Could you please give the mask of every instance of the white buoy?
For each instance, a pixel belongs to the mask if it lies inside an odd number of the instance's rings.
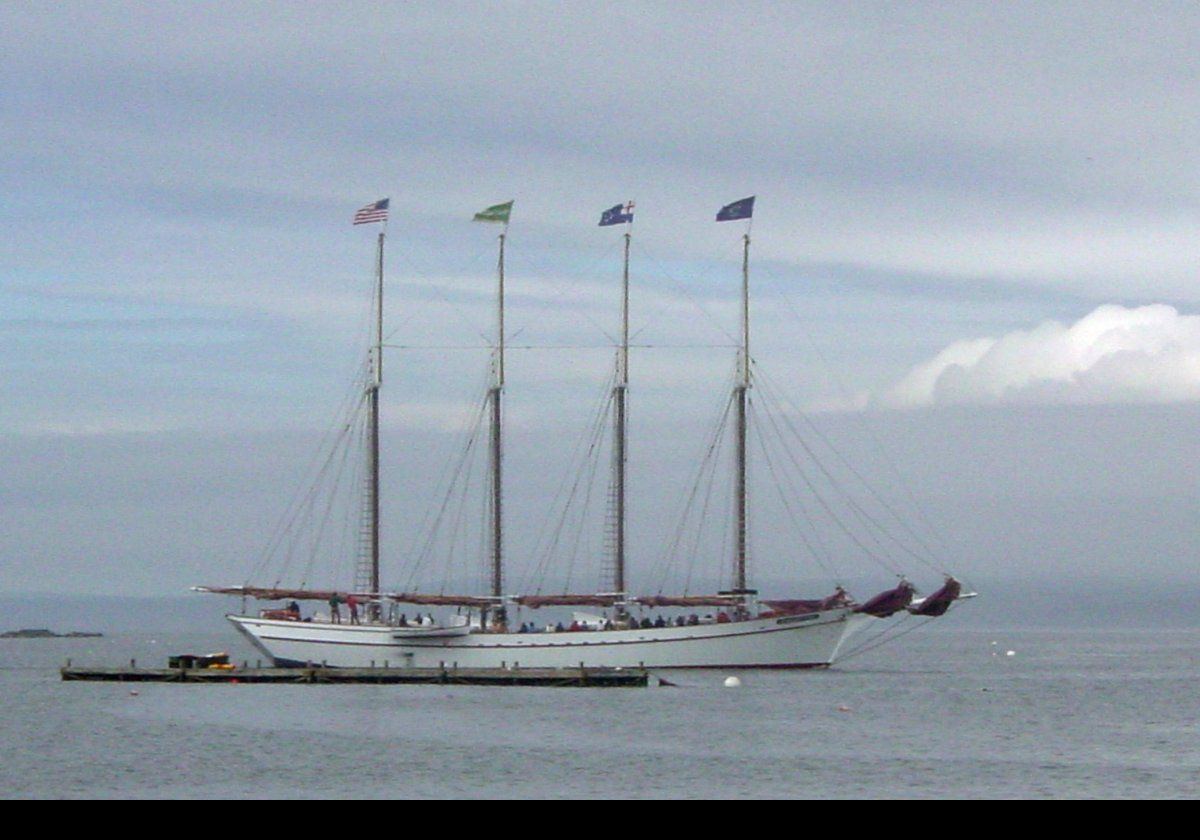
[[[741,687],[742,683],[739,677],[733,676],[729,676],[724,681],[724,687],[731,688]]]
[[[1008,657],[1012,657],[1016,654],[1015,650],[1007,650],[1005,655]]]

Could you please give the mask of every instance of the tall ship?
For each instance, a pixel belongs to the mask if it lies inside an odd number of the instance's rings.
[[[194,587],[199,591],[241,597],[243,609],[226,617],[257,648],[279,666],[375,667],[552,668],[814,668],[834,665],[854,635],[879,622],[902,616],[937,617],[971,594],[946,572],[938,589],[922,598],[904,576],[894,587],[860,603],[840,586],[823,598],[762,599],[747,577],[748,527],[749,395],[754,382],[750,342],[750,226],[754,196],[721,207],[716,222],[746,222],[742,238],[740,327],[735,376],[727,407],[732,433],[732,508],[728,587],[702,594],[637,594],[627,585],[627,492],[630,325],[630,251],[634,204],[619,204],[602,213],[600,226],[624,225],[620,334],[609,398],[612,442],[608,499],[610,516],[604,592],[513,593],[506,583],[504,482],[505,304],[505,244],[513,202],[495,205],[475,215],[475,221],[500,225],[496,277],[496,322],[489,379],[482,415],[486,426],[486,533],[489,585],[486,591],[462,594],[406,588],[402,592],[382,587],[380,556],[381,489],[380,408],[385,340],[383,309],[387,199],[366,206],[355,215],[354,224],[378,224],[371,340],[359,402],[364,416],[365,464],[354,587],[350,589],[272,584]],[[570,610],[572,618],[551,622],[533,616]]]

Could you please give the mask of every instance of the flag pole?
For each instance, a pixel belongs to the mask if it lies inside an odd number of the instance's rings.
[[[749,277],[750,225],[752,221],[755,198],[753,195],[722,207],[715,218],[719,222],[746,219],[747,225],[743,238],[741,340],[739,349],[738,372],[733,395],[736,429],[735,458],[735,502],[734,593],[743,596],[755,594],[746,589],[746,571],[748,550],[747,459],[747,419],[748,394],[751,384],[750,330],[749,317]],[[738,608],[745,611],[744,600]]]
[[[735,589],[741,591],[746,589],[747,537],[747,413],[748,391],[750,386],[749,323],[749,260],[750,242],[749,225],[743,237],[742,288],[742,339],[739,382],[735,390],[737,429],[736,434],[736,534]]]
[[[363,503],[366,509],[367,533],[359,537],[367,542],[364,552],[361,542],[355,570],[354,587],[360,593],[368,593],[372,596],[368,608],[369,620],[375,622],[381,620],[381,608],[376,597],[380,590],[380,416],[379,393],[382,385],[383,355],[383,315],[384,251],[390,199],[385,198],[360,209],[353,218],[353,225],[381,223],[377,243],[374,301],[374,334],[368,360],[370,370],[364,396],[367,404],[367,486]]]
[[[502,392],[505,380],[504,365],[505,335],[504,310],[504,266],[505,244],[513,201],[502,204],[494,205],[474,215],[474,221],[504,224],[498,240],[497,281],[497,332],[493,365],[493,382],[487,393],[491,412],[490,444],[491,506],[491,588],[495,603],[492,625],[503,627],[506,621],[506,610],[503,604],[504,589],[503,570],[503,530],[502,467],[503,457],[502,434]],[[482,617],[486,625],[486,609]]]
[[[380,592],[380,433],[379,429],[380,401],[379,397],[383,379],[383,303],[384,251],[386,228],[386,219],[378,233],[377,256],[376,319],[374,374],[370,395],[371,426],[370,433],[370,483],[370,572],[369,591],[373,594]],[[373,599],[368,609],[371,620],[379,620],[381,613],[379,602]]]
[[[502,427],[502,395],[505,379],[504,265],[505,247],[508,224],[507,218],[498,239],[497,286],[497,349],[495,378],[491,393],[491,436],[492,508],[492,560],[491,581],[492,595],[500,599],[504,594],[503,567],[503,454]],[[505,609],[498,605],[495,618],[499,624],[505,621]]]
[[[617,382],[614,388],[614,448],[613,459],[615,491],[615,523],[613,591],[622,599],[626,591],[626,559],[625,555],[626,521],[627,410],[627,395],[629,380],[629,271],[632,219],[630,212],[624,236],[622,284],[622,327]],[[626,207],[630,211],[633,205],[631,200]]]

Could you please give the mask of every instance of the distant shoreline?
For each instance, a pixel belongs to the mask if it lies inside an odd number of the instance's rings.
[[[60,634],[45,628],[26,628],[18,630],[8,631],[0,633],[0,638],[10,639],[15,638],[97,638],[102,637],[103,633],[95,632],[72,631]]]

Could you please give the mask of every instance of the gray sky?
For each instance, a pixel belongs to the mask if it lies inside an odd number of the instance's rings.
[[[336,409],[362,353],[376,230],[348,224],[359,206],[389,195],[388,328],[399,349],[389,356],[385,416],[391,461],[386,556],[397,562],[429,502],[428,486],[486,372],[496,229],[468,221],[483,206],[516,198],[509,243],[509,333],[515,344],[577,349],[514,352],[509,373],[511,531],[514,583],[529,577],[544,514],[611,366],[621,231],[595,227],[601,209],[634,198],[634,334],[633,387],[634,580],[652,589],[664,532],[672,529],[729,375],[737,318],[741,225],[712,222],[719,206],[754,193],[754,356],[764,375],[821,429],[940,555],[933,565],[976,578],[1186,576],[1193,561],[1200,353],[1195,239],[1200,183],[1190,139],[1199,133],[1200,11],[1193,3],[395,4],[8,3],[0,7],[0,180],[4,190],[0,244],[0,591],[173,593],[192,583],[239,581],[250,571]],[[767,504],[755,518],[755,568],[763,580],[828,585]],[[890,578],[830,536],[840,578]],[[895,561],[928,586],[936,570]],[[597,573],[579,568],[573,582],[591,589]]]

